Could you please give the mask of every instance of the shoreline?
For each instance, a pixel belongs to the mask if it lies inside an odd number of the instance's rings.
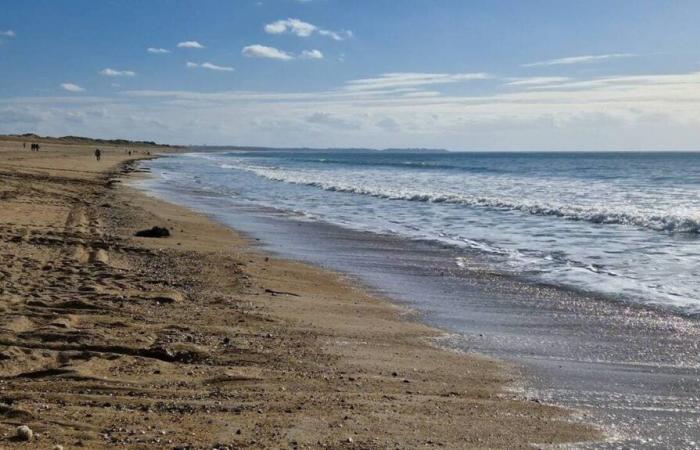
[[[232,230],[190,210],[155,199],[113,181],[127,176],[119,168],[127,158],[109,149],[101,166],[111,164],[115,171],[65,172],[83,166],[95,167],[86,149],[50,150],[27,161],[20,150],[0,148],[0,154],[16,157],[11,176],[1,164],[2,178],[18,180],[2,199],[13,206],[1,214],[3,255],[17,254],[6,278],[13,280],[9,294],[6,279],[2,295],[13,305],[0,316],[4,345],[0,367],[4,412],[0,432],[6,435],[1,444],[20,447],[28,445],[11,440],[16,424],[27,424],[40,434],[40,446],[60,445],[99,448],[120,444],[128,448],[167,448],[175,446],[249,448],[285,447],[296,448],[499,448],[576,442],[600,437],[588,425],[571,422],[566,410],[522,399],[507,391],[512,376],[501,363],[485,358],[448,352],[424,342],[441,332],[403,317],[400,307],[358,288],[339,275],[309,265],[268,256]],[[173,235],[164,239],[133,238],[135,230],[166,225]],[[23,190],[28,179],[33,180],[31,189]]]
[[[668,305],[657,302],[647,301],[638,298],[630,299],[623,294],[615,295],[588,290],[574,285],[564,285],[548,280],[543,280],[517,274],[487,270],[474,270],[470,275],[476,277],[492,277],[523,284],[527,284],[537,289],[550,290],[606,303],[618,307],[622,307],[641,312],[651,312],[662,315],[679,317],[685,319],[696,320],[700,319],[700,312],[691,312],[674,305]],[[237,229],[233,226],[228,225],[222,220],[203,212],[198,213],[246,238],[251,246],[259,245],[260,239],[254,237],[252,233]],[[440,241],[428,239],[417,239],[407,238],[416,243],[458,250],[465,250],[460,247]],[[393,238],[400,240],[407,237],[398,237],[377,231],[348,229],[353,233],[379,237],[380,239]],[[150,188],[135,188],[148,196],[166,202],[198,212],[192,208],[147,192]],[[288,215],[289,211],[266,206],[259,208],[274,215]],[[350,283],[360,283],[362,289],[367,289],[382,298],[382,293],[375,288],[363,284],[358,280],[351,279]],[[262,250],[283,259],[297,260],[292,257],[286,258],[283,254],[269,248]],[[323,222],[325,226],[342,229],[347,229],[343,225],[327,222]],[[403,303],[394,298],[385,300],[391,303],[400,305]],[[342,271],[336,271],[343,275],[350,275]],[[309,263],[314,267],[318,264]],[[296,212],[289,217],[295,217]],[[334,269],[323,269],[333,271]]]
[[[577,411],[607,434],[608,441],[585,444],[584,448],[614,448],[621,445],[643,448],[693,447],[699,438],[694,426],[698,416],[695,393],[700,385],[698,375],[697,340],[700,330],[698,319],[636,302],[614,300],[584,291],[486,271],[455,265],[455,261],[470,257],[454,247],[340,226],[304,218],[301,212],[287,212],[267,206],[256,194],[266,187],[243,174],[237,174],[233,190],[215,180],[223,175],[213,167],[191,168],[188,156],[176,156],[142,163],[154,176],[136,185],[153,196],[189,207],[254,238],[264,250],[278,256],[343,273],[387,299],[420,313],[419,322],[453,333],[441,341],[446,348],[486,355],[519,368],[527,396]],[[213,179],[200,189],[198,179],[212,175]],[[272,196],[278,186],[270,185]]]

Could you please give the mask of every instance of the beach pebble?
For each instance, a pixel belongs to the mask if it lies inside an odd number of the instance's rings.
[[[64,447],[61,445],[55,445],[53,448],[53,450],[64,450]]]
[[[140,237],[159,238],[168,237],[170,236],[170,232],[167,228],[163,227],[153,226],[152,228],[138,231],[135,234],[135,236]]]
[[[24,425],[20,426],[16,429],[16,435],[18,439],[25,441],[30,441],[33,439],[34,435],[33,431],[28,426]]]

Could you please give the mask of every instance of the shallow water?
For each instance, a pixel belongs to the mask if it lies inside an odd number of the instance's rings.
[[[590,445],[594,448],[698,448],[700,444],[700,326],[690,308],[662,302],[653,307],[630,291],[611,299],[596,289],[571,289],[577,279],[563,280],[544,276],[541,271],[523,269],[507,255],[494,258],[490,252],[474,246],[456,245],[454,241],[397,232],[368,232],[367,215],[382,217],[383,206],[365,202],[365,212],[359,215],[355,198],[341,200],[347,193],[329,203],[302,194],[315,186],[292,185],[304,190],[295,196],[286,184],[262,179],[248,171],[221,167],[220,154],[159,159],[145,163],[156,176],[140,186],[161,197],[198,209],[233,227],[261,239],[266,248],[284,256],[304,260],[351,274],[366,284],[420,311],[424,321],[453,333],[440,342],[448,347],[488,354],[516,362],[526,374],[526,396],[577,408],[587,415],[587,419],[605,427],[615,439],[612,443]],[[630,225],[604,225],[526,213],[542,221],[560,220],[568,226],[621,228],[613,233],[639,234],[652,241],[696,244],[693,232],[677,233]],[[311,204],[319,211],[339,208],[348,224],[336,224],[340,220],[319,220],[320,216],[305,213]],[[485,210],[479,215],[498,214],[523,215],[522,211]],[[390,223],[403,223],[402,216],[397,213]],[[303,208],[286,206],[297,199]],[[424,202],[412,202],[421,207],[432,207]]]
[[[357,230],[384,233],[449,244],[466,251],[467,260],[456,256],[454,264],[474,263],[473,254],[478,253],[478,263],[493,270],[620,297],[633,301],[658,304],[692,313],[700,312],[700,154],[622,153],[571,153],[485,154],[475,153],[293,152],[259,152],[197,153],[156,161],[153,167],[176,183],[213,194],[234,195],[241,201],[293,211],[315,220],[319,220]]]

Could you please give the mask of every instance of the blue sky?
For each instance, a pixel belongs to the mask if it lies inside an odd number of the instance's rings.
[[[0,133],[32,132],[55,135],[73,134],[155,140],[173,143],[291,146],[438,147],[469,150],[576,150],[692,150],[700,148],[700,28],[700,3],[696,1],[606,0],[571,1],[553,0],[219,0],[181,1],[5,0],[0,15]]]

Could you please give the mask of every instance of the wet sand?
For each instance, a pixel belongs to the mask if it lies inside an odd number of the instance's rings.
[[[25,151],[18,142],[0,142],[0,448],[111,448],[515,448],[592,439],[598,435],[588,426],[573,422],[565,410],[520,398],[508,389],[516,380],[511,369],[494,360],[441,350],[430,343],[440,332],[406,318],[409,312],[354,286],[340,275],[308,265],[270,257],[233,231],[191,211],[143,195],[119,182],[137,175],[123,150],[103,146],[103,160],[96,163],[90,146],[44,144],[40,153]],[[173,235],[160,239],[133,237],[136,230],[165,225]],[[26,424],[38,435],[31,443],[14,438],[16,426]],[[133,158],[144,157],[143,148]]]

